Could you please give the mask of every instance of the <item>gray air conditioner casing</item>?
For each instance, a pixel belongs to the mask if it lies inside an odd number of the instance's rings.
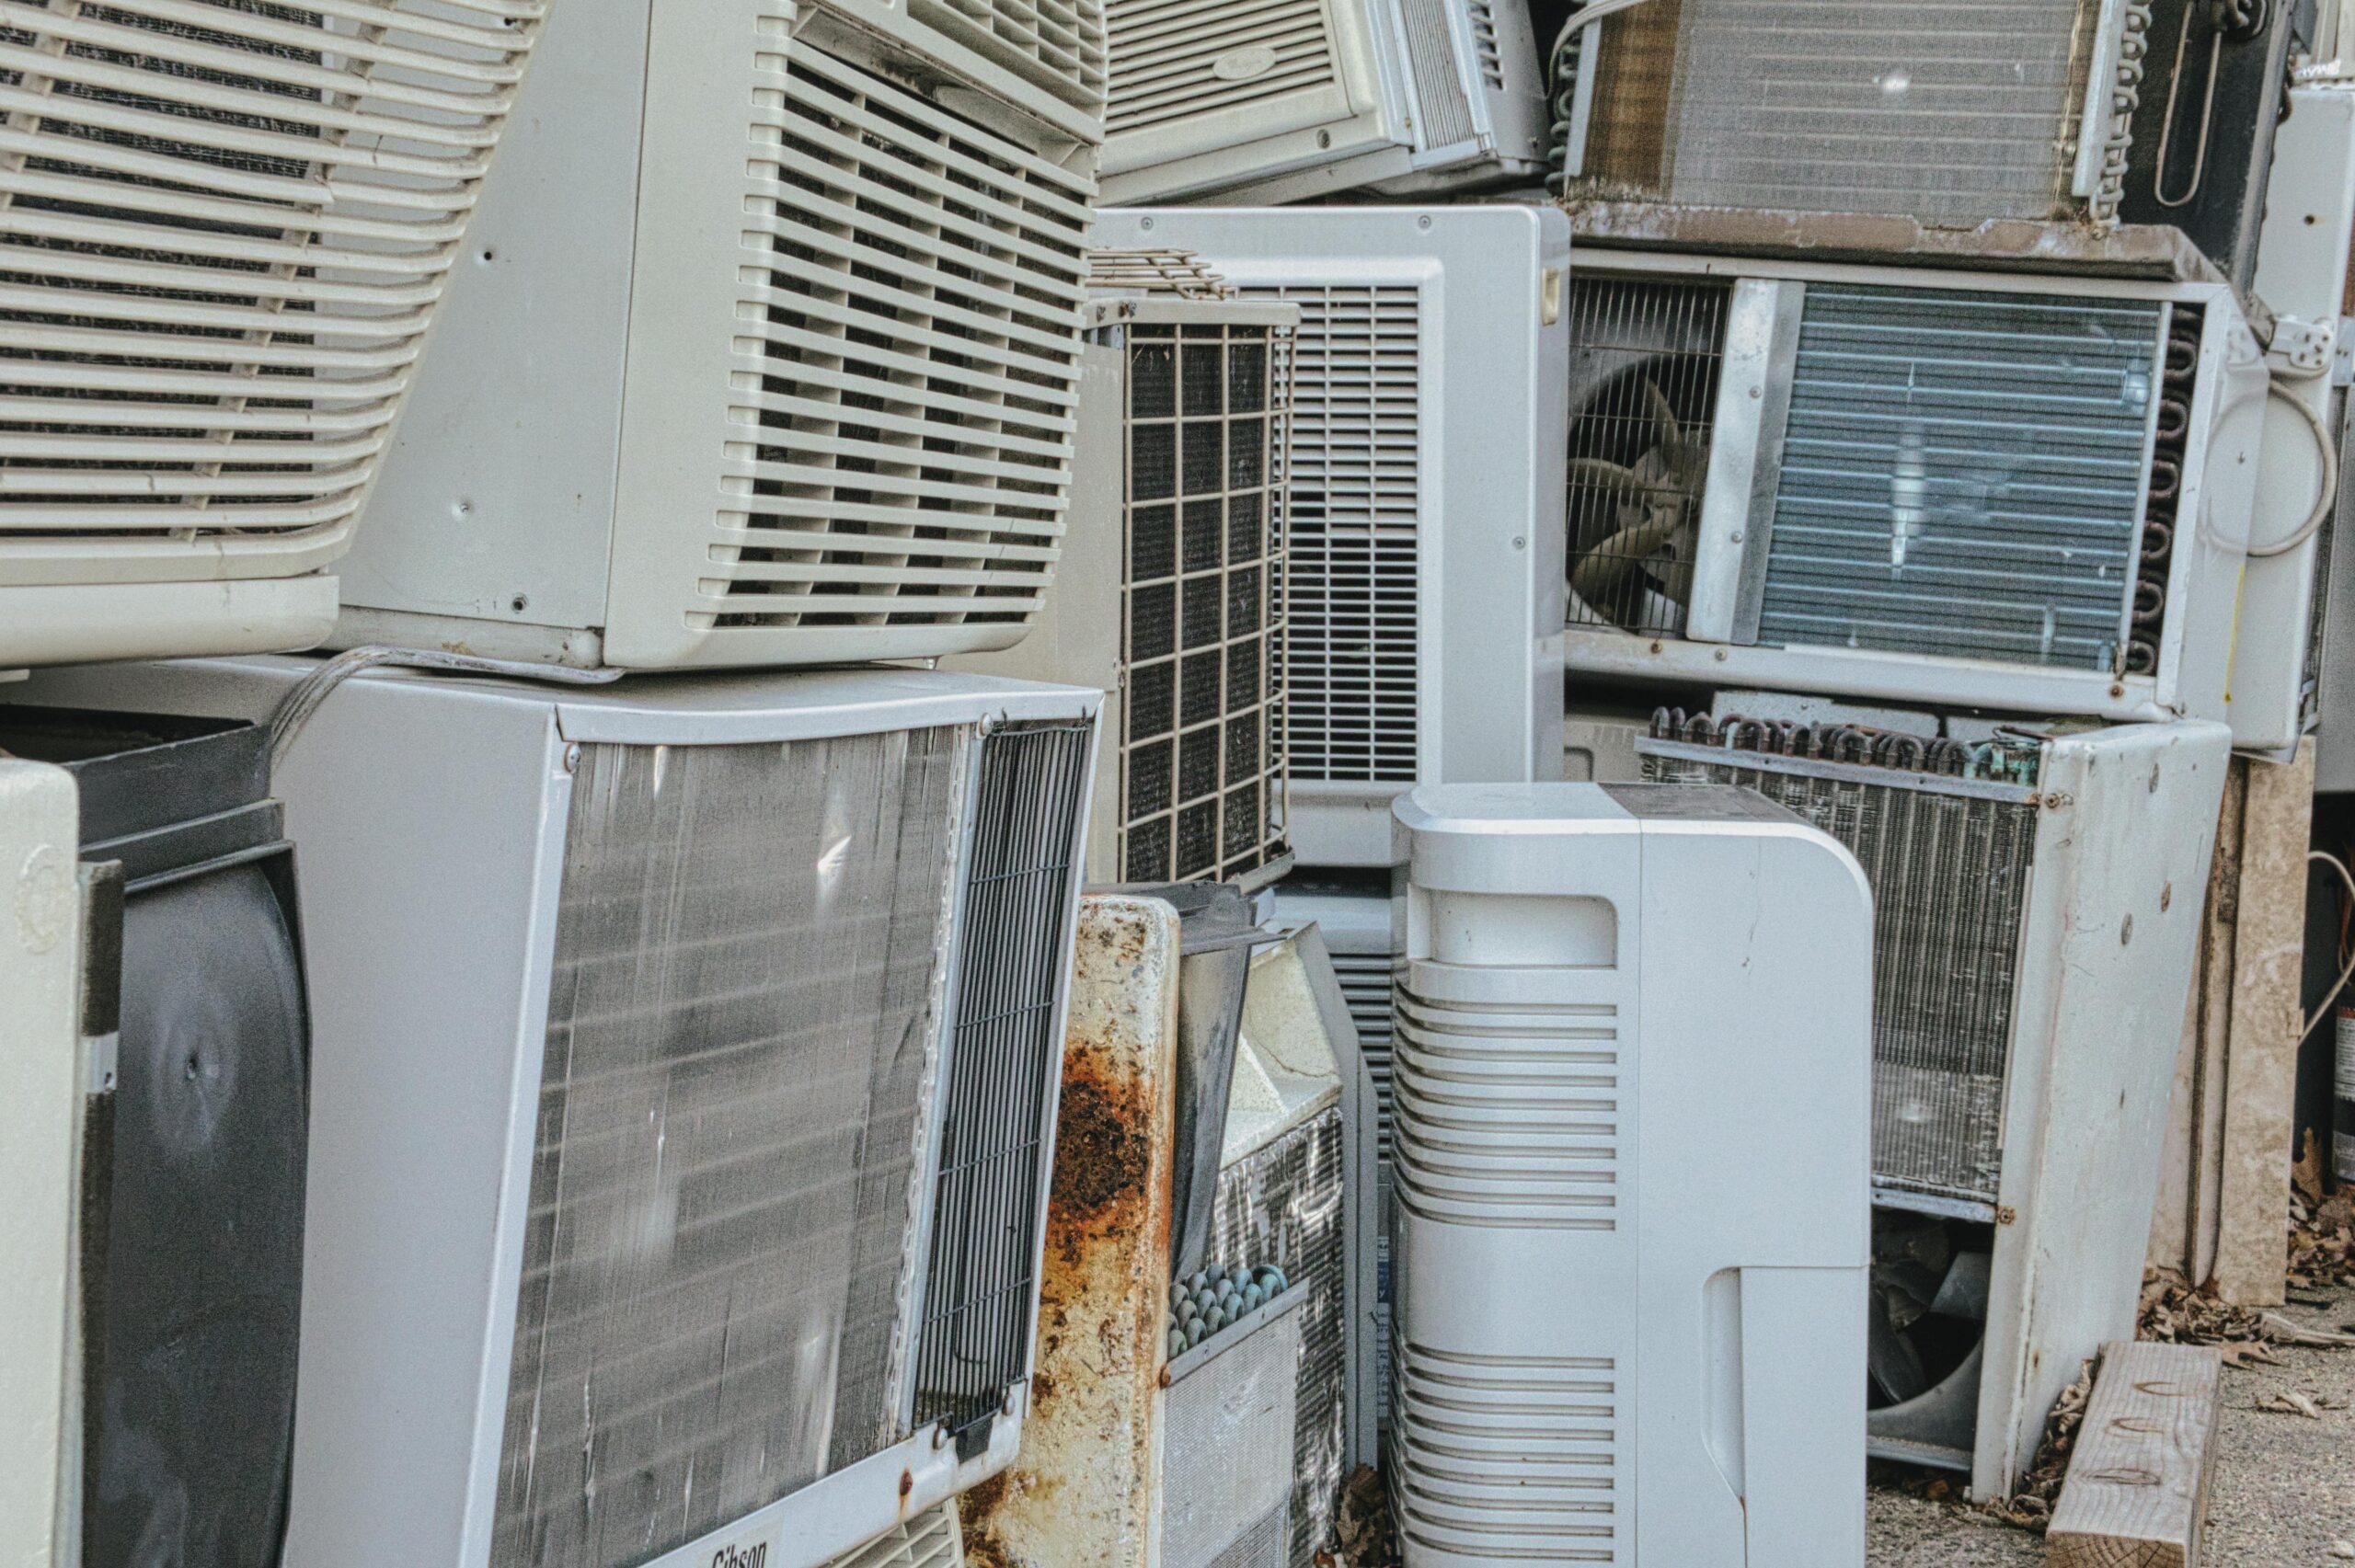
[[[1874,1198],[1878,1205],[1991,1226],[1993,1250],[1974,1417],[1919,1443],[1883,1441],[1919,1431],[1900,1406],[1875,1412],[1877,1452],[1968,1471],[1974,1496],[2006,1495],[2033,1459],[2054,1399],[2106,1341],[2131,1336],[2230,738],[2221,723],[2184,721],[2072,730],[1996,745],[1851,729],[1831,750],[1781,736],[1827,735],[1837,715],[1803,729],[1729,715],[1665,726],[1684,737],[1639,740],[1647,777],[1662,783],[1745,784],[1838,838],[1866,868],[1874,897]]]
[[[231,0],[128,0],[98,7],[11,4],[0,40],[10,141],[0,165],[0,201],[13,268],[0,292],[0,667],[307,647],[327,635],[338,608],[337,561],[349,550],[466,243],[466,228],[547,10],[542,0],[379,0],[304,9]]]
[[[2223,718],[2267,399],[2265,361],[2231,292],[2223,286],[1832,266],[1615,252],[1573,280],[1567,663],[1583,675],[2112,719]]]
[[[1872,898],[1848,852],[1790,813],[1738,789],[1557,784],[1419,787],[1396,806],[1407,865],[1398,996],[1393,1225],[1397,1288],[1389,1479],[1405,1568],[1506,1568],[1533,1562],[1807,1568],[1863,1568]]]
[[[1499,0],[1278,0],[1260,6],[1200,7],[1179,0],[1128,0],[1110,7],[1111,76],[1103,166],[1106,200],[1130,203],[1212,197],[1238,204],[1275,204],[1362,189],[1401,197],[1518,179],[1534,185],[1545,170],[1547,130],[1544,76],[1526,7]]]
[[[1502,204],[1456,207],[1107,210],[1095,234],[1104,246],[1189,248],[1248,298],[1287,299],[1299,304],[1284,490],[1288,588],[1285,679],[1292,848],[1303,865],[1389,865],[1389,801],[1417,782],[1547,780],[1560,777],[1566,322],[1560,307],[1569,263],[1568,219],[1557,210]]]
[[[588,689],[365,673],[334,691],[282,753],[275,780],[303,855],[316,1015],[306,1263],[287,1561],[354,1568],[706,1568],[715,1561],[817,1568],[1005,1465],[1027,1408],[1038,1266],[1097,694],[931,670],[635,681]],[[271,659],[57,672],[31,682],[35,701],[269,716],[313,664]]]
[[[1285,737],[1281,658],[1286,584],[1278,482],[1289,351],[1301,312],[1291,304],[1149,294],[1104,297],[1088,303],[1070,533],[1039,622],[1016,648],[946,660],[948,667],[1102,688],[1105,753],[1091,813],[1090,882],[1155,883],[1201,878],[1258,884],[1281,875],[1290,862],[1285,813]]]
[[[513,141],[486,189],[440,363],[423,374],[377,498],[381,529],[350,559],[337,643],[465,647],[479,654],[631,669],[799,664],[934,656],[1011,646],[1037,611],[1059,551],[1070,474],[1083,271],[1101,109],[1078,54],[1046,46],[1051,33],[1095,28],[1099,0],[1032,5],[916,4],[627,0],[583,27],[557,29],[522,98]],[[1027,26],[1044,52],[1010,47]]]

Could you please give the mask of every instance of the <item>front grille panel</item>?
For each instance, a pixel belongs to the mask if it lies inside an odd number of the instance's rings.
[[[397,0],[327,13],[258,0],[120,0],[105,5],[0,0],[0,102],[9,140],[0,155],[0,574],[17,583],[283,576],[311,569],[340,554],[381,455],[538,27],[537,0]]]
[[[967,772],[965,731],[946,728],[763,747],[583,747],[572,794],[492,1553],[500,1564],[627,1568],[748,1513],[898,1439],[924,1100],[934,1078],[948,895]]]
[[[909,16],[936,28],[992,61],[1042,86],[1065,101],[1090,110],[1103,106],[1108,82],[1108,50],[1102,0],[910,0]]]
[[[2159,393],[2166,306],[2137,301],[1810,284],[1806,292],[1757,635],[1761,642],[1961,657],[2107,672],[2121,669]]]
[[[1089,179],[801,40],[788,48],[753,121],[743,246],[775,259],[744,286],[739,307],[764,358],[757,377],[740,374],[726,458],[730,475],[712,540],[719,595],[697,595],[682,611],[692,628],[1003,625],[1002,647],[1035,612],[1056,558],[1068,489]]]
[[[1339,783],[1412,783],[1416,775],[1419,722],[1420,298],[1413,287],[1332,285],[1246,290],[1246,294],[1293,301],[1303,311],[1289,395],[1292,426],[1283,462],[1289,593],[1284,678],[1293,779]]]
[[[1036,1297],[1036,1253],[1062,1062],[1061,1016],[1074,920],[1074,875],[1088,785],[1092,725],[1086,723],[1004,725],[982,738],[959,931],[947,1093],[915,1372],[914,1415],[918,1427],[938,1420],[959,1432],[995,1413],[1008,1387],[1028,1378]]]
[[[1338,76],[1329,21],[1322,0],[1284,0],[1207,16],[1189,0],[1111,0],[1107,8],[1110,47],[1110,82],[1107,130],[1114,137],[1151,131],[1331,86]],[[1233,80],[1217,73],[1217,63],[1257,49],[1273,57],[1267,70]]]
[[[1274,473],[1284,429],[1279,383],[1289,339],[1264,326],[1143,324],[1129,326],[1128,451],[1122,601],[1126,725],[1120,753],[1120,876],[1133,883],[1237,878],[1262,870],[1284,853],[1285,727],[1279,658],[1283,629],[1284,553]]]
[[[1647,781],[1745,784],[1795,812],[1846,846],[1861,864],[1874,897],[1873,1164],[1876,1185],[1887,1190],[1993,1204],[2000,1181],[2002,1114],[2039,809],[2027,784],[1958,789],[1929,773],[1778,759],[1772,766],[1712,747],[1639,739]]]

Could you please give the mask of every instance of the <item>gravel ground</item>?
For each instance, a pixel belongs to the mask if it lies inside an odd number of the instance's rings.
[[[2203,1568],[2336,1568],[2350,1556],[2333,1554],[2335,1542],[2355,1543],[2355,1350],[2278,1348],[2281,1366],[2255,1365],[2225,1370]],[[1960,1508],[1876,1486],[1868,1497],[1869,1563],[1874,1568],[2023,1568],[2046,1561],[2039,1538],[1983,1519]],[[2284,1315],[2318,1328],[2355,1327],[2355,1295],[2343,1295],[2330,1307],[2288,1307]],[[2320,1420],[2257,1409],[2258,1402],[2284,1391],[2303,1394],[2322,1411]]]

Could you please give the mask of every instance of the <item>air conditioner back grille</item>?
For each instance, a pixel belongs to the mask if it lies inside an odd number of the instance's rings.
[[[2121,668],[2159,398],[2167,306],[2153,302],[1809,284],[1806,292],[1757,636],[1764,644],[1847,647],[2107,671]]]
[[[1056,558],[1068,487],[1090,182],[1029,148],[959,117],[802,40],[787,50],[775,97],[755,112],[744,245],[775,259],[743,292],[740,307],[765,358],[759,377],[741,375],[711,576],[727,579],[720,595],[689,601],[688,624],[724,628],[1019,624],[1034,614]]]
[[[543,11],[535,0],[393,0],[324,12],[258,0],[137,0],[57,6],[0,0],[0,91],[8,140],[0,152],[0,555],[12,580],[43,582],[273,576],[306,571],[340,553],[385,444]]]
[[[887,1446],[901,1433],[904,1295],[914,1260],[913,1214],[924,1093],[934,1078],[936,991],[968,754],[965,730],[944,728],[768,747],[585,747],[574,779],[491,1560],[502,1564],[616,1568],[641,1562]]]
[[[1323,0],[1264,0],[1247,6],[1208,11],[1195,0],[1111,0],[1107,8],[1110,44],[1110,81],[1107,129],[1109,136],[1141,132],[1327,86],[1338,78],[1330,27]],[[1216,66],[1248,51],[1264,51],[1274,58],[1268,69],[1242,78],[1221,75]]]
[[[1284,724],[1276,650],[1282,637],[1283,553],[1272,477],[1282,423],[1275,395],[1279,360],[1287,341],[1262,326],[1141,324],[1130,326],[1128,495],[1123,607],[1126,733],[1121,750],[1123,817],[1120,860],[1122,879],[1138,883],[1239,877],[1258,870],[1283,853]]]
[[[1283,459],[1289,594],[1284,681],[1293,780],[1410,784],[1416,776],[1419,727],[1420,299],[1413,286],[1330,285],[1249,289],[1246,294],[1294,301],[1303,309],[1289,397],[1293,427]]]
[[[995,1413],[1008,1387],[1028,1377],[1036,1290],[1036,1250],[1062,1064],[1061,1001],[1067,984],[1075,864],[1088,786],[1092,723],[1003,725],[983,738],[960,923],[938,1173],[915,1368],[914,1416],[918,1426],[940,1420],[959,1432]]]
[[[1885,1189],[1992,1205],[1998,1192],[2004,1096],[2039,808],[2032,784],[1947,777],[1913,769],[1729,750],[1717,745],[1639,738],[1647,781],[1745,784],[1794,811],[1848,847],[1864,871],[1875,898],[1873,1162],[1876,1185]]]

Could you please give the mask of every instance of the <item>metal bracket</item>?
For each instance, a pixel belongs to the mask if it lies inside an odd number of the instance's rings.
[[[2277,315],[2267,356],[2291,372],[2311,378],[2333,368],[2339,337],[2338,317],[2317,322],[2287,315]]]

